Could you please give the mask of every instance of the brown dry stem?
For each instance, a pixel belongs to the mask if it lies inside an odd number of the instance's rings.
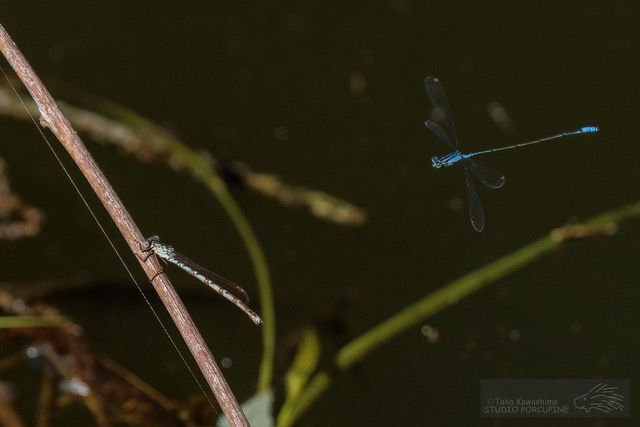
[[[134,253],[139,255],[138,260],[150,280],[156,276],[152,283],[179,330],[220,405],[232,425],[243,426],[249,425],[246,418],[202,337],[166,275],[157,275],[162,270],[155,256],[146,260],[140,249],[140,245],[145,240],[139,229],[100,169],[71,125],[23,55],[4,28],[0,24],[0,49],[35,101],[38,107],[41,125],[50,129],[69,153],[92,187]]]

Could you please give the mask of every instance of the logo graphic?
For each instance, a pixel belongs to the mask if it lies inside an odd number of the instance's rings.
[[[588,413],[592,410],[604,413],[609,413],[615,411],[623,411],[626,407],[622,404],[624,401],[624,397],[616,392],[619,387],[609,386],[606,384],[600,383],[586,393],[574,399],[574,404],[577,409],[581,409]]]

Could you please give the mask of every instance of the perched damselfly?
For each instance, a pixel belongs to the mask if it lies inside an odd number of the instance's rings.
[[[262,320],[259,315],[248,307],[249,298],[244,289],[232,282],[206,268],[199,265],[187,257],[176,252],[174,248],[159,241],[159,237],[154,235],[145,241],[145,246],[142,250],[146,252],[150,251],[159,257],[170,263],[174,264],[210,287],[225,298],[233,303],[243,311],[252,319],[255,324],[261,324]]]

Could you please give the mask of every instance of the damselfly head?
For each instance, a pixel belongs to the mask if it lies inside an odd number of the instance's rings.
[[[443,165],[441,161],[435,156],[431,158],[432,163],[432,167],[437,168],[441,168]]]
[[[159,237],[156,235],[152,235],[154,236],[149,237],[145,242],[147,248],[150,248],[159,242]]]

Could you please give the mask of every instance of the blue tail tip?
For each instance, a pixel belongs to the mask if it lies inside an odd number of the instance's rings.
[[[599,131],[599,127],[595,126],[591,126],[589,127],[585,127],[581,128],[581,132],[584,133],[594,133]]]

